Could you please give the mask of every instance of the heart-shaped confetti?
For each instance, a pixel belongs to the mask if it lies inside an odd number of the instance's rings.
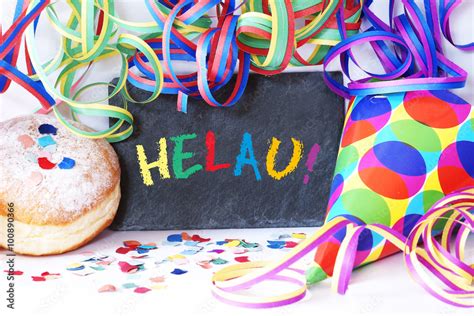
[[[226,250],[220,249],[214,249],[207,252],[211,253],[215,253],[219,254],[224,252]]]
[[[48,124],[44,123],[46,124],[41,124],[38,128],[39,133],[42,134],[49,134],[56,135],[57,133],[57,128],[52,125]]]
[[[152,282],[156,283],[160,283],[165,281],[165,277],[163,276],[156,276],[158,277],[153,277],[149,279]]]
[[[116,253],[121,254],[126,254],[131,251],[131,248],[125,247],[120,247],[116,249]]]
[[[191,238],[193,241],[202,242],[207,242],[211,240],[210,238],[204,238],[196,234],[194,236],[193,234]]]
[[[118,264],[122,272],[127,273],[134,273],[138,271],[138,266],[129,264],[129,263],[123,261],[119,261]]]
[[[62,169],[72,169],[75,165],[75,160],[67,157],[64,157],[60,163],[58,165],[59,168]]]
[[[151,289],[144,287],[138,287],[136,288],[135,288],[134,292],[136,293],[143,294],[148,292],[152,290]]]
[[[141,242],[134,240],[126,240],[128,241],[124,241],[123,243],[125,247],[132,249],[132,250],[137,248],[137,247],[141,245]]]
[[[246,262],[250,262],[250,259],[249,261],[248,256],[241,256],[233,258],[236,259],[234,260],[241,263]]]
[[[40,157],[39,159],[38,157],[38,163],[41,168],[47,170],[52,169],[57,165],[55,164],[44,157]]]
[[[23,271],[15,270],[14,271],[4,270],[4,273],[5,271],[8,275],[12,275],[19,276],[23,275],[24,272]]]
[[[82,270],[86,267],[82,264],[78,263],[74,263],[72,264],[67,267],[66,266],[66,270],[71,271],[77,271]]]
[[[306,234],[304,233],[292,233],[291,237],[293,238],[300,239],[304,239],[306,238]]]
[[[107,284],[103,286],[98,289],[99,294],[100,293],[111,292],[116,292],[116,290],[117,290],[115,286],[110,284]]]
[[[197,262],[198,265],[205,269],[209,269],[213,267],[212,266],[209,262],[210,261],[200,261],[202,262]]]
[[[32,172],[30,175],[28,180],[30,184],[34,186],[38,186],[42,181],[43,179],[43,175],[39,172]]]
[[[188,271],[177,268],[176,268],[172,271],[171,272],[171,273],[177,275],[181,275],[187,273]]]
[[[183,240],[182,236],[180,235],[182,234],[172,234],[167,237],[167,241],[170,242],[182,242]]]
[[[24,135],[20,135],[17,139],[22,145],[24,149],[27,149],[31,147],[35,144],[35,142],[29,135],[23,134]]]
[[[297,242],[291,241],[287,241],[285,244],[285,248],[293,248],[297,246],[298,244]]]
[[[212,263],[216,265],[222,265],[228,263],[228,261],[224,259],[220,258],[216,258],[216,259],[211,260],[211,264]]]
[[[53,145],[51,145],[44,147],[44,150],[52,154],[56,152],[57,150],[57,145],[55,144]]]
[[[32,276],[32,280],[36,282],[46,281],[46,278],[37,276]]]
[[[241,241],[239,240],[232,240],[225,244],[226,247],[238,247],[241,243]]]
[[[29,151],[25,153],[25,157],[28,161],[33,163],[37,163],[38,156],[34,153]]]
[[[56,144],[55,140],[49,135],[47,135],[45,136],[39,137],[37,140],[39,146],[44,148],[45,147]]]

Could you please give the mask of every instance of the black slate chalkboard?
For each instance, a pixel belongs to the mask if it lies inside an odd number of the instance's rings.
[[[293,73],[269,77],[254,75],[250,76],[247,88],[241,100],[232,108],[213,108],[200,101],[189,98],[188,114],[176,111],[176,96],[162,95],[150,104],[128,104],[136,121],[135,132],[128,140],[113,145],[120,159],[122,171],[121,183],[122,195],[118,213],[111,227],[117,230],[138,230],[309,226],[321,225],[324,217],[343,124],[344,110],[343,100],[330,91],[323,82],[322,73]],[[288,164],[294,152],[293,138],[303,144],[302,155],[295,170],[277,181],[267,173],[267,153],[274,137],[280,142],[273,170],[282,172]],[[146,185],[140,171],[138,151],[151,163],[159,159],[160,138],[166,145],[167,153],[162,155],[163,168],[161,174],[158,167],[150,169],[148,181],[153,180],[154,185]],[[206,171],[206,159],[212,161],[206,142],[206,135],[210,130],[215,136],[215,165],[228,164],[215,171]],[[150,93],[130,87],[131,95],[136,99],[144,99]],[[215,93],[220,100],[230,92],[224,88]],[[245,147],[241,156],[241,143],[251,137],[251,146]],[[257,167],[244,162],[252,162],[248,149],[252,148]],[[314,164],[307,160],[314,144],[313,152]],[[118,96],[111,100],[116,104],[121,102]],[[237,165],[238,160],[245,163],[240,169]],[[208,135],[208,146],[212,147],[210,135]],[[340,73],[333,75],[342,81]]]

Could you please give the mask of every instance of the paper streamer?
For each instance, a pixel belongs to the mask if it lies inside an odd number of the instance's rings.
[[[111,118],[112,126],[102,131],[93,132],[81,130],[66,120],[56,106],[52,109],[60,122],[77,135],[92,138],[106,138],[111,142],[123,141],[133,133],[133,117],[127,106],[127,102],[146,103],[155,99],[162,93],[178,95],[178,110],[186,112],[188,97],[204,100],[210,106],[225,107],[234,105],[244,92],[250,70],[267,75],[277,74],[288,67],[321,64],[329,49],[341,40],[335,13],[342,10],[344,16],[343,21],[348,36],[358,33],[364,0],[249,0],[238,3],[234,0],[142,0],[154,20],[133,22],[122,19],[115,11],[115,2],[111,0],[90,1],[70,0],[65,3],[72,12],[65,24],[60,20],[57,11],[58,4],[45,0],[18,0],[12,26],[1,36],[0,57],[0,91],[5,92],[12,80],[23,86],[39,100],[45,113],[55,104],[64,104],[70,109],[73,119],[78,120],[78,114]],[[104,81],[85,85],[81,83],[86,73],[92,71],[94,64],[108,58],[117,58],[121,64],[118,82],[110,96],[102,100],[80,101],[80,97],[97,86],[109,86]],[[61,45],[56,56],[49,60],[41,60],[38,55],[39,42],[35,37],[40,13],[61,37]],[[229,83],[236,69],[237,77],[232,94],[224,101],[216,100],[212,94]],[[20,46],[24,38],[27,49],[26,58],[28,74],[21,73],[16,66]],[[147,100],[133,100],[127,90],[127,83],[152,93]],[[195,71],[178,75],[175,69],[177,60],[194,64]],[[312,54],[306,59],[299,54],[298,49],[305,45],[313,46]],[[121,95],[124,101],[122,106],[105,104],[109,99],[117,94]]]
[[[251,262],[229,266],[215,273],[212,280],[212,290],[215,297],[224,302],[242,307],[263,308],[287,305],[305,298],[306,289],[303,272],[292,267],[292,265],[340,230],[344,229],[348,230],[338,253],[332,283],[332,289],[343,295],[347,290],[354,263],[355,254],[357,247],[358,236],[362,230],[367,229],[379,234],[403,252],[409,274],[428,292],[438,299],[449,304],[460,307],[474,307],[473,265],[464,262],[464,250],[468,234],[474,232],[474,186],[448,195],[440,200],[423,216],[407,238],[391,228],[379,224],[359,225],[349,220],[339,217],[333,219],[293,249],[293,251],[277,262]],[[242,292],[264,281],[277,281],[290,283],[296,288],[287,293],[264,297],[244,295]],[[447,222],[440,242],[433,237],[433,227],[442,220]],[[454,239],[454,250],[449,244]]]

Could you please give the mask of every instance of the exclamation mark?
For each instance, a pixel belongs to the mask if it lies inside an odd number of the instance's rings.
[[[316,160],[318,156],[320,149],[319,143],[318,145],[317,143],[313,145],[308,155],[308,157],[306,162],[306,166],[309,172],[309,173],[313,172],[313,167]],[[305,185],[308,184],[309,180],[309,174],[306,174],[303,181]]]

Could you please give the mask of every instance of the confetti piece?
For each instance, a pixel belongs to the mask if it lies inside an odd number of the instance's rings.
[[[145,254],[149,252],[149,249],[138,247],[136,250],[138,254]]]
[[[99,293],[112,292],[116,292],[116,290],[117,290],[115,286],[110,284],[106,284],[108,285],[105,285],[99,288],[98,291]]]
[[[86,267],[85,266],[79,263],[74,263],[66,267],[66,270],[71,271],[77,271],[82,270]]]
[[[165,277],[163,276],[156,276],[158,277],[153,277],[149,279],[152,282],[157,283],[161,283],[165,281]]]
[[[241,243],[241,241],[239,240],[233,240],[228,242],[224,245],[227,247],[238,247]]]
[[[211,264],[212,263],[216,265],[222,265],[228,263],[228,261],[224,259],[220,258],[216,258],[216,259],[211,260]]]
[[[58,273],[54,273],[44,272],[40,275],[43,277],[47,280],[51,280],[60,278],[62,276]]]
[[[49,134],[56,135],[57,131],[57,128],[52,125],[48,124],[41,124],[38,128],[39,133],[42,134]]]
[[[42,277],[34,276],[32,276],[32,280],[36,282],[46,281],[46,278]]]
[[[249,261],[248,256],[241,256],[233,258],[235,259],[235,261],[243,263],[244,262],[249,262],[250,260]]]
[[[54,144],[52,145],[51,145],[44,147],[44,150],[52,154],[56,152],[57,150],[57,146],[58,145]]]
[[[119,254],[127,254],[130,250],[131,252],[131,249],[127,247],[120,247],[118,248],[117,248],[115,252]]]
[[[188,256],[192,256],[198,253],[199,251],[200,250],[192,249],[186,249],[180,252],[183,255]]]
[[[198,265],[205,269],[209,269],[213,267],[212,266],[209,262],[210,261],[203,261],[201,262],[197,262]]]
[[[33,163],[37,163],[38,156],[35,153],[31,152],[27,152],[25,155],[26,160],[28,160],[28,161]]]
[[[285,247],[286,242],[284,241],[277,240],[273,241],[269,240],[266,242],[268,243],[267,247],[273,249],[280,249]]]
[[[17,139],[22,145],[24,149],[26,149],[32,147],[35,143],[35,142],[29,135],[23,134],[24,135],[20,135]]]
[[[46,158],[42,157],[41,157],[37,159],[39,166],[43,169],[44,169],[48,170],[53,168],[57,165],[53,163]]]
[[[225,241],[218,241],[217,240],[216,245],[220,246],[225,244],[228,242],[224,240]]]
[[[41,183],[43,179],[43,175],[39,172],[35,172],[35,171],[31,173],[28,179],[29,183],[33,185],[33,186],[37,186]]]
[[[187,241],[183,243],[185,244],[183,245],[188,246],[196,246],[200,243],[197,241]]]
[[[145,254],[141,255],[135,256],[131,256],[132,259],[142,259],[149,258],[149,256]]]
[[[123,261],[119,261],[118,264],[122,272],[127,273],[134,273],[138,271],[138,266],[129,264],[129,263]]]
[[[152,250],[158,248],[154,245],[141,245],[137,248],[144,249]]]
[[[126,289],[137,288],[138,286],[134,283],[125,283],[121,285],[123,286],[122,287]]]
[[[49,135],[41,137],[40,137],[37,139],[38,143],[39,146],[44,148],[45,147],[56,144],[56,143],[53,138]]]
[[[293,248],[297,246],[298,244],[297,242],[291,241],[286,241],[285,246],[283,247],[288,248]]]
[[[44,277],[53,276],[60,276],[60,273],[54,273],[44,272],[40,275]]]
[[[151,289],[144,287],[138,287],[136,288],[135,288],[134,292],[136,293],[143,294],[148,292],[152,290]]]
[[[180,254],[176,254],[174,255],[173,255],[166,257],[170,260],[183,259],[187,258],[186,257]]]
[[[18,276],[23,275],[24,272],[23,271],[15,270],[14,271],[4,270],[4,272],[5,272],[9,275],[13,275]]]
[[[152,284],[150,287],[151,289],[156,290],[161,290],[166,288],[168,286],[165,284]]]
[[[260,245],[258,243],[254,243],[246,242],[245,240],[241,240],[243,241],[239,241],[241,242],[241,246],[245,248],[258,248]]]
[[[292,233],[291,237],[293,238],[300,239],[304,239],[306,238],[306,234],[304,233]]]
[[[134,240],[126,240],[128,241],[124,241],[123,244],[124,246],[133,250],[137,248],[137,247],[141,245],[141,242]]]
[[[103,271],[106,269],[102,266],[90,266],[90,268],[96,271]]]
[[[232,251],[233,254],[242,254],[248,252],[248,250],[244,248],[233,248]]]
[[[184,232],[181,233],[182,239],[183,240],[192,240],[192,238],[188,233]]]
[[[167,241],[170,242],[182,242],[183,239],[182,238],[181,234],[172,234],[167,237]]]
[[[215,253],[219,254],[224,252],[226,250],[220,249],[214,249],[207,252],[211,253]]]
[[[181,275],[187,273],[188,271],[177,268],[176,268],[172,271],[171,272],[171,273],[177,275]]]
[[[56,279],[60,277],[60,274],[58,273],[54,273],[44,272],[40,275],[42,276],[32,276],[32,280],[36,282],[41,282],[43,281]]]
[[[204,238],[196,234],[194,235],[192,235],[191,240],[199,242],[207,242],[211,240],[210,238]]]
[[[64,157],[60,163],[59,163],[58,167],[61,169],[72,169],[75,165],[75,160],[67,157]]]

